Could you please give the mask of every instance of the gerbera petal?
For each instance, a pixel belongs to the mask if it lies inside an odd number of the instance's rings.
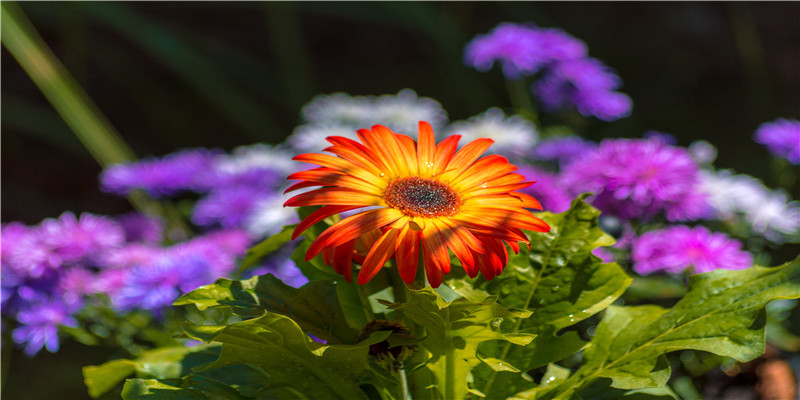
[[[404,236],[397,250],[396,255],[397,263],[400,275],[403,281],[410,284],[414,281],[419,264],[420,239],[420,235],[418,231],[413,231],[409,229],[409,230]]]
[[[371,280],[379,271],[394,253],[395,249],[395,243],[399,230],[395,229],[388,229],[371,248],[363,264],[358,276],[358,284],[364,284]]]
[[[457,148],[461,135],[454,135],[446,138],[435,147],[435,153],[433,162],[434,164],[432,174],[439,174],[447,168],[450,161]]]
[[[310,170],[302,171],[290,175],[287,179],[294,180],[302,180],[317,184],[314,186],[336,186],[349,188],[379,195],[381,194],[382,188],[374,183],[368,182],[326,167],[321,167]]]
[[[322,150],[329,152],[363,167],[376,176],[380,176],[381,171],[386,169],[385,165],[368,149],[365,147],[362,149],[344,145],[333,145]]]
[[[428,267],[428,259],[432,260],[435,266],[441,270],[445,274],[450,272],[450,260],[448,254],[446,243],[436,224],[430,222],[422,233],[421,241],[423,250],[425,251],[426,264],[426,270]]]
[[[422,177],[428,177],[432,176],[434,165],[434,161],[436,153],[435,140],[434,133],[430,124],[423,122],[419,123],[417,150],[417,157],[419,172]]]
[[[472,197],[479,196],[483,196],[507,193],[525,188],[534,183],[532,182],[521,182],[506,185],[494,186],[487,184],[486,187],[480,186],[462,192],[462,198],[466,200]]]
[[[334,187],[324,187],[322,188],[299,194],[286,201],[284,205],[294,207],[303,206],[326,205],[348,205],[369,206],[376,206],[384,204],[378,195],[350,189]]]
[[[357,135],[368,149],[377,155],[387,168],[386,174],[393,176],[398,176],[400,171],[395,160],[378,133],[375,131],[376,125],[373,130],[365,129],[360,129],[357,131]]]
[[[377,125],[372,128],[375,135],[382,145],[382,147],[388,155],[390,162],[393,162],[399,176],[407,176],[411,173],[408,167],[408,161],[404,154],[400,144],[397,139],[396,134],[386,127],[381,125]]]
[[[529,195],[521,193],[514,192],[507,195],[492,195],[472,197],[464,201],[464,205],[506,206],[524,208],[542,209],[541,204],[536,199]]]
[[[446,181],[450,181],[460,176],[470,165],[477,160],[494,141],[491,139],[485,138],[481,138],[473,141],[464,146],[456,153],[452,157],[446,168],[446,172],[441,173],[440,179]]]
[[[451,181],[451,184],[455,190],[460,191],[487,183],[491,180],[505,175],[518,169],[517,167],[509,163],[506,158],[498,155],[490,155],[480,159],[473,164],[460,176]],[[442,179],[446,179],[443,173]]]
[[[351,240],[339,246],[334,249],[333,259],[331,264],[336,272],[344,276],[347,282],[352,282],[352,265],[353,251],[355,244],[355,240]]]
[[[446,242],[447,248],[453,252],[459,260],[464,268],[469,271],[474,269],[474,261],[473,252],[459,233],[458,230],[448,225],[443,220],[433,220],[442,235],[444,241]],[[478,248],[482,249],[478,244]]]
[[[327,205],[329,206],[324,206],[314,211],[299,223],[295,229],[292,236],[292,240],[296,239],[299,235],[311,226],[322,220],[335,214],[359,208],[361,206],[343,205]]]
[[[549,231],[549,227],[546,223],[529,212],[523,210],[519,211],[501,209],[489,206],[470,206],[468,210],[464,210],[465,213],[469,213],[475,215],[480,215],[484,221],[489,220],[493,221],[498,224],[504,226],[511,226],[523,229],[544,232]]]
[[[295,156],[293,160],[309,163],[331,168],[353,176],[368,182],[377,182],[381,180],[380,175],[376,175],[349,160],[339,157],[323,154],[318,154],[308,153]]]
[[[317,237],[310,246],[306,256],[306,260],[311,260],[325,248],[338,246],[373,230],[378,229],[392,223],[404,215],[398,211],[393,209],[373,209],[357,214],[340,221],[330,227]]]
[[[413,139],[408,136],[400,134],[395,134],[395,137],[400,145],[400,148],[404,158],[406,166],[410,174],[410,175],[417,176],[419,175],[417,156],[416,143]]]

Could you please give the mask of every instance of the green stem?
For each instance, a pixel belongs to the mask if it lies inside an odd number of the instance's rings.
[[[1,35],[3,44],[17,61],[99,164],[103,167],[113,164],[135,159],[135,155],[116,131],[49,48],[16,2],[2,2],[1,6],[2,14]],[[145,193],[137,193],[130,194],[129,199],[138,210],[153,212],[160,209]]]
[[[455,350],[454,346],[452,342],[452,338],[449,338],[448,343],[448,348],[445,354],[445,387],[443,395],[443,399],[452,399],[455,391]]]
[[[400,383],[401,391],[401,400],[410,400],[412,399],[409,393],[408,387],[408,383],[405,368],[404,363],[400,362],[400,365],[398,370],[398,374]]]
[[[517,80],[506,80],[506,84],[511,102],[513,107],[516,112],[533,122],[536,127],[539,128],[539,124],[538,113],[533,103],[524,79],[519,79]]]

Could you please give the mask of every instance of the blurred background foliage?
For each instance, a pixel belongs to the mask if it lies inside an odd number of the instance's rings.
[[[299,108],[315,95],[343,91],[355,95],[393,94],[405,87],[440,101],[452,120],[465,119],[495,105],[511,111],[503,76],[497,69],[482,74],[461,64],[463,46],[476,34],[485,33],[500,22],[532,22],[545,27],[557,27],[588,43],[590,54],[616,69],[634,103],[633,116],[610,123],[589,119],[574,122],[579,133],[595,141],[605,137],[638,137],[649,128],[674,134],[682,146],[702,137],[720,148],[717,166],[755,175],[774,187],[767,151],[752,142],[752,133],[760,123],[780,117],[800,117],[800,2],[673,3],[473,2],[26,2],[19,4],[45,40],[139,157],[159,156],[187,147],[218,147],[226,150],[255,142],[280,143],[299,121]],[[4,47],[2,61],[2,219],[34,223],[67,210],[115,215],[131,209],[125,200],[97,191],[97,176],[101,169]],[[794,187],[792,197],[800,199],[800,189]]]

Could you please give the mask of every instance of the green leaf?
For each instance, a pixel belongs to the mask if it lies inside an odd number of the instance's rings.
[[[574,200],[570,209],[562,214],[541,213],[537,215],[551,226],[551,231],[547,233],[530,232],[531,251],[523,247],[518,255],[512,257],[503,274],[482,286],[488,292],[499,296],[498,302],[504,306],[526,309],[534,312],[530,318],[503,322],[509,331],[538,335],[532,344],[523,348],[513,348],[506,343],[482,345],[479,350],[486,356],[501,359],[525,372],[568,357],[585,347],[586,343],[572,330],[557,336],[557,331],[575,324],[605,309],[624,292],[631,282],[631,278],[615,263],[605,263],[591,253],[596,247],[613,245],[614,239],[599,228],[597,220],[600,212],[583,201],[585,194]],[[505,398],[534,386],[523,374],[503,372],[480,367],[476,371],[476,386],[489,398]]]
[[[208,400],[212,398],[208,396],[197,390],[183,388],[180,380],[172,380],[165,382],[153,379],[131,379],[125,382],[122,393],[123,400]]]
[[[428,287],[420,290],[409,290],[408,302],[395,304],[392,307],[426,329],[427,335],[420,344],[431,354],[427,366],[433,373],[438,381],[438,388],[446,399],[463,399],[471,389],[467,384],[467,379],[470,372],[480,361],[477,356],[478,345],[486,341],[503,340],[519,346],[526,346],[535,336],[531,334],[501,333],[499,329],[500,323],[504,318],[526,318],[531,315],[530,311],[509,309],[498,304],[493,296],[481,302],[473,302],[465,298],[459,298],[451,302],[446,302],[432,288]]]
[[[279,233],[273,235],[252,247],[247,252],[243,261],[238,269],[237,274],[240,274],[247,269],[255,265],[263,258],[282,247],[282,246],[291,241],[292,234],[297,224],[284,226]]]
[[[193,367],[214,361],[218,355],[219,346],[214,344],[189,347],[179,346],[160,348],[145,352],[138,358],[134,360],[114,360],[101,365],[83,367],[84,382],[91,397],[96,398],[115,387],[127,377],[134,373],[142,377],[151,377],[163,379],[170,378],[177,378],[189,372]]]
[[[366,398],[358,383],[362,371],[366,369],[369,346],[386,339],[391,332],[387,331],[373,333],[369,338],[355,345],[324,345],[311,340],[296,322],[286,316],[267,312],[262,317],[232,324],[220,330],[213,340],[222,343],[221,355],[214,363],[204,368],[203,372],[234,365],[252,365],[266,372],[269,377],[265,382],[264,390],[268,391],[283,390],[284,396],[294,392],[293,398],[360,399]]]
[[[251,317],[262,315],[265,310],[291,317],[305,330],[322,339],[339,343],[353,343],[358,336],[357,332],[348,326],[338,299],[336,286],[340,284],[329,281],[312,281],[298,289],[285,284],[271,274],[268,274],[241,281],[219,279],[213,284],[204,286],[182,296],[173,304],[178,305],[194,304],[201,310],[211,307],[230,306],[240,315]]]
[[[631,307],[610,307],[597,329],[590,345],[584,353],[584,364],[570,379],[558,388],[558,398],[567,398],[578,388],[586,386],[599,378],[611,378],[613,388],[634,389],[663,386],[670,375],[664,356],[668,352],[685,349],[702,350],[744,362],[752,360],[763,353],[765,345],[765,305],[772,300],[800,298],[800,258],[780,267],[768,268],[758,266],[743,270],[720,270],[692,276],[687,293],[671,310],[652,305]]]

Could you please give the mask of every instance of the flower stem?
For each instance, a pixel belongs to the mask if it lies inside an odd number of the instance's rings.
[[[101,166],[105,166],[135,159],[135,155],[111,124],[49,48],[28,19],[20,6],[15,2],[2,2],[2,43],[14,57],[89,152]],[[152,212],[159,211],[159,205],[142,192],[135,192],[127,197],[139,211]]]
[[[404,363],[400,362],[400,365],[398,370],[398,374],[400,382],[401,392],[401,400],[412,400],[409,391],[407,378]]]
[[[455,349],[451,338],[448,338],[448,346],[447,350],[445,354],[445,381],[443,397],[445,399],[449,399],[453,398],[453,394],[455,391]]]

